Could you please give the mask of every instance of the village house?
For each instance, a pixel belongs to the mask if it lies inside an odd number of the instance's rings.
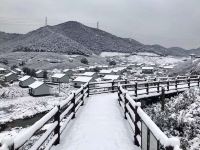
[[[169,66],[164,66],[163,68],[165,72],[167,72],[173,70],[174,67],[171,65]]]
[[[23,87],[27,87],[31,84],[36,81],[33,77],[26,75],[25,76],[19,79],[19,86]]]
[[[4,76],[5,77],[5,81],[8,82],[13,81],[17,81],[17,77],[18,77],[16,73],[12,72],[9,73]]]
[[[102,78],[103,77],[106,75],[113,74],[113,71],[111,70],[100,70],[99,74]]]
[[[0,74],[4,74],[8,72],[7,71],[5,68],[0,68]]]
[[[98,76],[96,72],[86,72],[82,74],[81,75],[81,76],[85,76],[92,77],[94,79],[96,79]]]
[[[22,74],[23,71],[19,68],[14,68],[13,71],[16,72],[17,76],[18,75]]]
[[[103,78],[104,81],[108,81],[119,80],[120,78],[120,76],[118,75],[105,75]]]
[[[83,85],[89,82],[94,82],[94,79],[92,77],[84,76],[78,76],[75,80],[71,81],[73,82],[73,86],[77,88],[79,88]]]
[[[40,70],[36,71],[36,77],[39,78],[44,78],[44,70]]]
[[[92,72],[93,72],[96,67],[97,66],[89,66],[88,70]]]
[[[33,83],[29,85],[29,94],[33,96],[41,96],[50,95],[50,87],[43,82],[39,81],[37,81],[33,82]]]
[[[69,76],[65,75],[67,74],[61,73],[58,73],[54,74],[51,78],[52,82],[59,83],[68,83],[69,81]]]
[[[147,74],[153,74],[154,72],[154,68],[152,67],[142,67],[142,73]]]
[[[63,72],[65,74],[69,77],[73,75],[73,71],[70,69],[64,69]]]
[[[84,68],[78,68],[77,71],[77,73],[83,73],[87,70]]]

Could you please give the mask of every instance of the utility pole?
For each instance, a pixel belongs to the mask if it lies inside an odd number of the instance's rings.
[[[99,29],[99,22],[97,20],[97,29]]]
[[[48,21],[46,16],[45,18],[45,25],[46,27],[48,23],[46,22]]]

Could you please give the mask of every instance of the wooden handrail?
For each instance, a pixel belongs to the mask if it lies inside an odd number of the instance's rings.
[[[25,131],[22,132],[12,140],[8,139],[13,142],[7,142],[6,140],[2,140],[5,142],[0,143],[0,148],[5,147],[9,150],[16,150],[24,146],[29,139],[35,135],[35,133],[39,131],[45,124],[50,123],[51,123],[50,128],[48,128],[46,132],[43,133],[39,140],[38,140],[28,149],[35,150],[36,150],[40,148],[46,141],[50,136],[53,132],[53,136],[49,141],[48,147],[51,147],[52,145],[56,145],[60,143],[60,135],[63,131],[67,125],[70,120],[74,118],[76,113],[83,104],[86,97],[89,96],[89,87],[89,83],[86,83],[86,84],[69,96],[66,100],[55,107],[44,116]],[[59,123],[62,122],[62,125]],[[67,119],[63,118],[67,117]]]

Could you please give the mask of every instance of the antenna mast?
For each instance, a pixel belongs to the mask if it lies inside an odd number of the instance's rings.
[[[97,29],[99,29],[99,22],[97,20]]]
[[[46,16],[45,19],[45,26],[47,26],[47,21],[48,21]]]

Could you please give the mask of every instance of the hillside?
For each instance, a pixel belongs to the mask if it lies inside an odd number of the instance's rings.
[[[162,46],[158,45],[145,45],[133,39],[127,38],[121,38],[104,31],[86,26],[78,22],[73,21],[69,21],[64,23],[53,26],[42,27],[38,29],[23,35],[17,34],[7,34],[0,31],[0,53],[7,52],[19,51],[30,52],[35,52],[39,51],[48,52],[64,53],[69,54],[77,54],[86,55],[99,54],[102,52],[121,52],[125,53],[140,52],[152,52],[161,55],[184,56],[189,55],[190,51],[180,48],[174,47],[170,48],[166,48]],[[193,50],[194,53],[198,50]]]

